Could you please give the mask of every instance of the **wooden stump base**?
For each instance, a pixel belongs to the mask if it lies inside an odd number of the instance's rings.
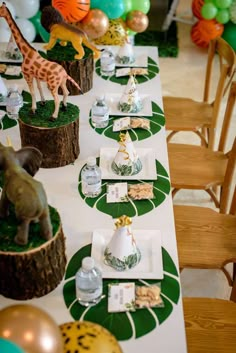
[[[92,53],[88,55],[90,56],[84,58],[80,60],[68,61],[64,61],[54,60],[59,64],[64,67],[64,68],[70,77],[71,76],[81,89],[81,91],[70,81],[68,79],[66,84],[68,89],[70,93],[70,95],[78,95],[83,94],[87,92],[92,89],[93,85],[93,78],[94,62],[93,55]],[[59,91],[58,89],[59,94],[62,94],[62,90],[59,86]]]
[[[21,108],[19,116],[19,124],[22,147],[28,146],[32,146],[39,149],[43,155],[43,161],[40,167],[47,168],[54,168],[64,166],[73,163],[78,157],[80,151],[79,144],[79,113],[77,113],[76,117],[72,122],[68,111],[68,120],[64,117],[65,122],[59,124],[61,119],[60,115],[56,121],[47,123],[49,118],[45,115],[42,125],[36,123],[38,119],[37,111],[35,116],[30,119],[28,117],[30,113],[30,105],[25,106]],[[47,112],[47,107],[40,110]],[[68,107],[73,105],[68,103]],[[66,115],[67,113],[62,113]]]
[[[6,297],[17,300],[26,300],[43,296],[55,289],[62,279],[64,275],[66,263],[65,248],[65,239],[61,225],[60,224],[59,229],[52,239],[37,248],[28,251],[18,252],[0,251],[0,294]]]

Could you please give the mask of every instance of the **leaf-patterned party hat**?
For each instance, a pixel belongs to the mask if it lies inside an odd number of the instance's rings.
[[[129,42],[127,41],[123,44],[125,45],[120,46],[118,53],[116,58],[119,63],[124,64],[130,64],[134,62],[135,60],[133,48],[132,44]]]
[[[136,244],[131,228],[132,221],[130,217],[123,215],[117,219],[115,224],[116,228],[112,237],[109,243],[106,247],[104,253],[104,263],[114,268],[119,271],[123,271],[131,268],[137,265],[140,261],[141,257],[141,253]]]
[[[128,131],[124,134],[122,132],[119,137],[120,138],[119,143],[119,148],[113,161],[111,167],[114,173],[120,175],[127,176],[134,175],[140,172],[142,168],[142,164],[139,158],[129,134]]]
[[[119,110],[126,113],[135,113],[139,112],[142,108],[142,102],[139,95],[137,88],[135,79],[133,75],[131,74],[128,81],[127,85],[121,98],[118,105]]]

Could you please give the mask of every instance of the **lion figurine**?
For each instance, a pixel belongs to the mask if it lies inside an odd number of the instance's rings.
[[[61,46],[66,46],[68,41],[70,42],[78,54],[73,57],[76,59],[82,59],[84,55],[84,49],[82,45],[83,44],[92,50],[94,54],[94,58],[97,59],[100,57],[100,50],[95,47],[88,39],[86,33],[80,29],[70,24],[65,22],[63,17],[58,10],[51,6],[46,6],[42,12],[41,19],[41,23],[45,30],[50,33],[50,39],[48,43],[43,47],[47,50],[53,49],[58,39]]]

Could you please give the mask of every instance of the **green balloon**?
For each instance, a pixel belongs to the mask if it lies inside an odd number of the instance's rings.
[[[132,10],[138,10],[144,13],[145,14],[147,14],[150,8],[150,0],[132,0]]]
[[[236,35],[236,24],[235,24],[230,21],[224,25],[224,31],[222,35],[222,38],[230,44],[232,48],[236,51],[236,39],[235,41]]]
[[[230,4],[231,6],[232,0],[214,0],[214,2],[217,8],[220,9],[224,9],[229,8]]]
[[[201,14],[204,19],[209,20],[214,19],[216,17],[217,13],[217,9],[213,3],[207,3],[203,5],[201,9]]]
[[[219,10],[217,13],[216,17],[216,21],[222,24],[226,24],[230,19],[229,11],[226,9],[221,9],[223,10]]]

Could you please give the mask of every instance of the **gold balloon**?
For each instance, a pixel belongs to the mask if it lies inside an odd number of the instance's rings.
[[[78,24],[81,29],[87,34],[89,38],[94,39],[98,38],[104,35],[108,29],[109,25],[109,20],[106,14],[102,11],[98,9],[91,9],[83,20]]]
[[[60,325],[61,333],[63,337],[64,343],[64,353],[70,352],[71,353],[77,353],[75,352],[84,353],[123,353],[120,346],[114,335],[113,335],[105,328],[98,324],[87,321],[75,321]]]
[[[136,10],[135,10],[128,13],[126,19],[126,24],[128,28],[135,32],[140,33],[146,30],[148,26],[149,22],[147,15],[146,16],[143,12]]]
[[[59,328],[52,318],[44,311],[32,305],[25,305],[15,305],[4,308],[0,312],[0,337],[7,339],[15,343],[28,353],[63,353],[63,343],[60,330]]]

